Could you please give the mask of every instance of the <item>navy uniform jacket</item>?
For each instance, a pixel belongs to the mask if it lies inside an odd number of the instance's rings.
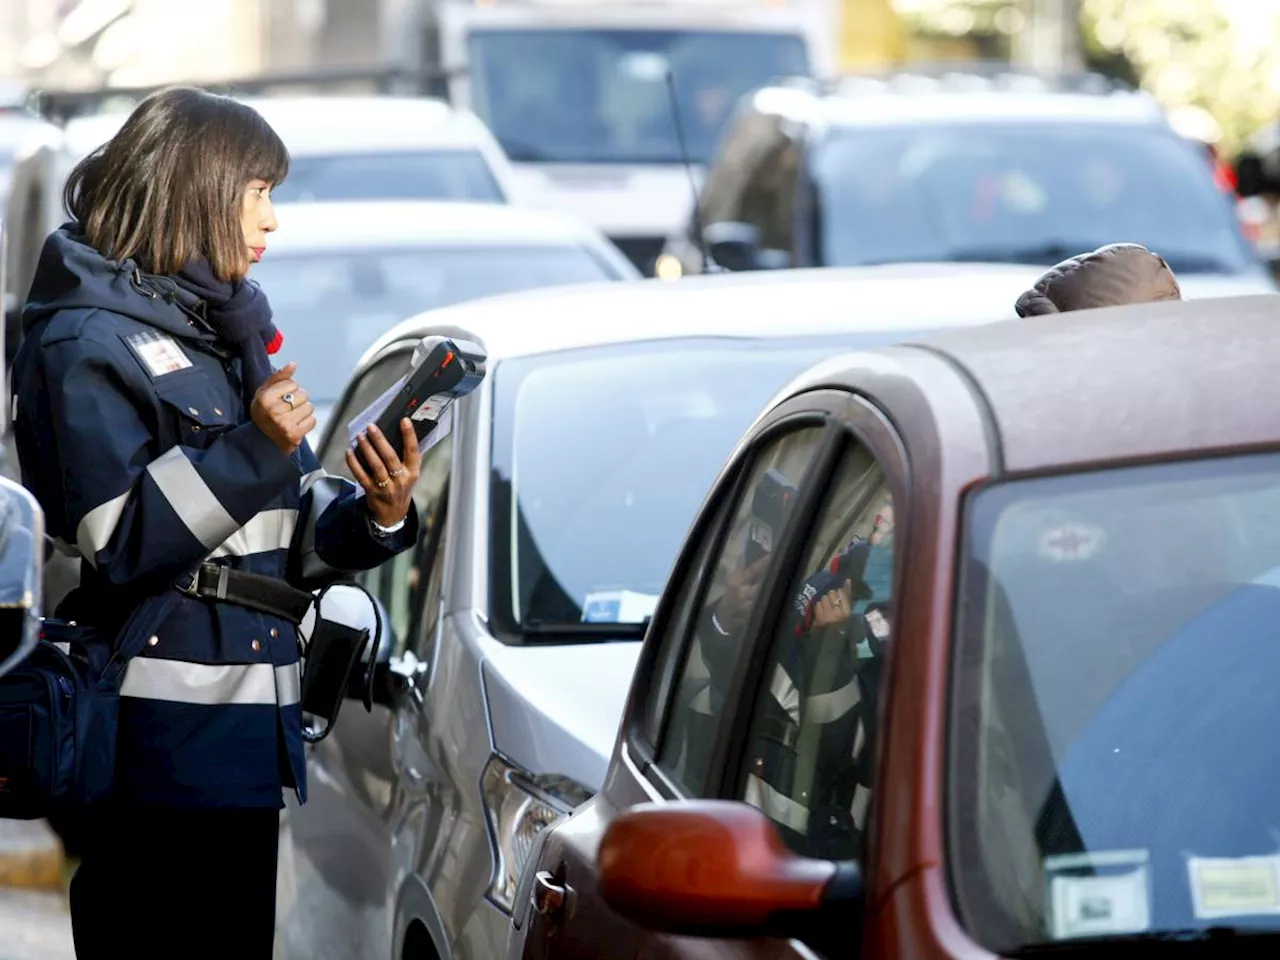
[[[188,597],[176,589],[204,559],[288,580],[297,587],[314,588],[357,570],[375,567],[415,541],[418,517],[412,512],[401,532],[383,540],[374,535],[360,488],[323,472],[308,445],[286,457],[251,420],[242,400],[239,360],[201,323],[197,300],[167,280],[139,274],[133,262],[109,262],[67,226],[52,235],[44,248],[24,317],[25,339],[14,366],[15,436],[24,482],[44,506],[49,534],[82,558],[81,586],[63,603],[63,611],[112,638],[140,604],[169,608],[125,673],[122,689],[116,790],[123,797],[182,806],[281,807],[283,787],[293,787],[305,801],[305,762],[301,735],[299,645],[292,624],[245,608]]]

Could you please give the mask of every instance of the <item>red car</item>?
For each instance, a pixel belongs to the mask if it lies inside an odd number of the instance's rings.
[[[1280,695],[1280,295],[1139,306],[1019,321],[831,359],[792,383],[743,438],[692,527],[646,637],[605,787],[590,801],[535,839],[517,900],[509,955],[542,958],[916,958],[934,960],[1141,949],[1154,942],[1183,954],[1253,946],[1280,956],[1280,749]]]

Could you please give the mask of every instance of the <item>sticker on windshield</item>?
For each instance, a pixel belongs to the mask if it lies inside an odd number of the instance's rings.
[[[1080,524],[1067,524],[1047,529],[1041,536],[1039,543],[1039,554],[1055,562],[1070,562],[1088,559],[1100,551],[1105,544],[1105,531],[1099,527]]]
[[[657,602],[657,596],[625,590],[595,591],[588,593],[583,604],[582,623],[641,623],[652,614]]]
[[[1280,914],[1280,855],[1231,858],[1188,857],[1188,870],[1194,913],[1197,919],[1213,919],[1231,917]]]
[[[1085,937],[1142,933],[1150,928],[1149,854],[1144,850],[1091,852],[1047,857],[1044,862],[1052,937],[1059,940]]]

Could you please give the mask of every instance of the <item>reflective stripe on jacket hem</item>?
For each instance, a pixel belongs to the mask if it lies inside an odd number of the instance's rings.
[[[205,705],[259,705],[286,706],[300,701],[300,668],[298,663],[278,667],[268,663],[212,665],[139,656],[129,661],[120,693],[122,697]]]

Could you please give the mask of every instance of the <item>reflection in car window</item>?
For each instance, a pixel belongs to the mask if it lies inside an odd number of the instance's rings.
[[[431,592],[438,603],[440,579],[430,567],[443,543],[443,526],[445,522],[447,489],[452,465],[453,438],[449,437],[428,450],[422,461],[420,479],[414,490],[413,499],[421,521],[418,541],[413,550],[402,552],[384,564],[377,580],[379,592],[388,611],[394,636],[397,640],[396,654],[411,646],[421,656],[428,640],[419,634],[422,627],[434,627],[435,620]],[[424,583],[424,573],[429,574],[433,584]]]
[[[965,921],[980,943],[1004,954],[1043,941],[1225,926],[1280,931],[1280,878],[1274,803],[1280,760],[1274,741],[1280,715],[1275,679],[1280,673],[1280,457],[1272,455],[1154,466],[1015,482],[979,493],[968,521],[956,694],[958,727],[970,732],[955,743],[951,792],[954,881]]]
[[[276,322],[288,341],[290,359],[298,362],[313,401],[332,402],[338,398],[356,361],[375,340],[395,324],[422,311],[489,295],[555,285],[616,279],[585,249],[570,246],[494,247],[480,245],[460,248],[423,248],[314,254],[283,254],[254,265],[254,276],[270,299]]]
[[[787,843],[800,854],[826,859],[849,860],[861,856],[873,786],[877,709],[882,669],[890,635],[894,537],[891,499],[881,467],[862,447],[853,447],[842,462],[810,538],[801,567],[791,585],[753,707],[737,796],[768,814]]]
[[[815,150],[812,171],[822,198],[821,262],[840,266],[893,261],[1008,261],[1051,265],[1070,255],[1122,238],[1157,250],[1177,272],[1240,272],[1257,268],[1232,209],[1197,149],[1170,131],[1157,127],[1023,122],[945,124],[855,131],[836,135]]]
[[[692,160],[707,162],[723,126],[738,98],[780,76],[808,74],[809,64],[803,40],[798,34],[755,32],[708,32],[651,30],[526,30],[473,30],[470,35],[471,78],[476,112],[489,124],[512,161],[649,163],[676,163],[681,159],[666,76],[670,69]]]
[[[272,190],[273,202],[382,200],[386,199],[502,202],[504,198],[489,166],[478,150],[451,150],[447,151],[413,152],[391,151],[373,154],[300,155],[291,157],[289,173],[286,179]]]
[[[726,697],[741,650],[746,627],[773,557],[773,545],[780,537],[795,500],[795,494],[819,446],[824,430],[818,425],[789,432],[764,449],[753,464],[702,603],[702,609],[693,619],[693,633],[686,648],[673,701],[669,704],[666,725],[659,752],[659,764],[690,796],[702,795],[708,787],[708,777],[719,717],[724,713]]]

